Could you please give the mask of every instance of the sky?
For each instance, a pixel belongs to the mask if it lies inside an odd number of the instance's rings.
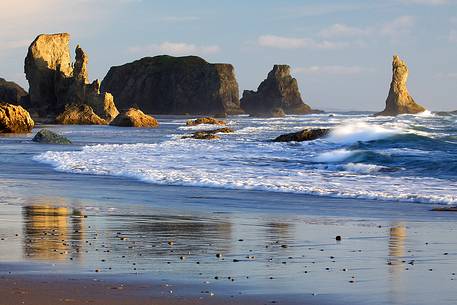
[[[415,101],[432,110],[457,110],[457,0],[328,0],[242,0],[199,0],[5,0],[0,0],[0,11],[4,12],[0,29],[0,76],[28,88],[23,69],[27,48],[39,33],[70,32],[72,52],[78,43],[89,55],[89,77],[103,79],[111,66],[121,65],[143,57],[162,54],[177,55],[198,55],[213,63],[230,63],[234,65],[240,90],[256,89],[274,64],[289,64],[292,68],[293,76],[297,78],[304,101],[316,109],[330,110],[383,110],[389,89],[392,55],[397,54],[408,63],[410,73],[408,88]]]

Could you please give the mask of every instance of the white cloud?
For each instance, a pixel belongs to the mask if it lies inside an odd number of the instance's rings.
[[[290,37],[271,35],[263,35],[258,37],[257,42],[259,46],[265,47],[283,49],[302,49],[306,48],[313,49],[338,49],[346,47],[347,45],[346,43],[336,42],[326,41],[328,40],[319,41],[309,38],[304,38]]]
[[[370,69],[358,66],[353,66],[331,65],[328,66],[320,66],[298,67],[293,69],[294,73],[308,75],[347,75],[345,76],[352,75],[357,75],[368,72],[373,71]]]
[[[410,33],[414,27],[416,22],[414,16],[401,16],[388,22],[381,26],[380,31],[379,31],[381,35],[388,37],[394,40],[396,40]]]
[[[152,44],[144,46],[135,46],[129,48],[129,52],[134,53],[152,54],[153,55],[158,53],[178,56],[187,55],[201,55],[217,53],[221,50],[219,46],[215,45],[200,46],[193,44],[186,43],[180,42],[164,42],[160,44]]]
[[[372,34],[372,29],[368,28],[362,28],[354,27],[343,24],[335,24],[331,26],[320,31],[319,34],[322,37],[326,38],[345,37],[361,37],[368,36],[371,32]]]

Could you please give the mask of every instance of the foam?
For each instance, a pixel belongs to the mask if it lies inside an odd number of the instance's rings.
[[[379,140],[387,138],[394,136],[403,132],[403,130],[399,128],[387,128],[380,125],[372,124],[367,123],[362,121],[354,121],[338,126],[331,131],[330,135],[326,139],[331,142],[341,144],[348,144],[355,143],[360,141],[362,142]]]
[[[348,163],[337,170],[330,168],[324,169],[301,164],[290,155],[290,152],[273,143],[263,143],[261,147],[254,145],[248,146],[209,142],[179,140],[153,144],[118,144],[86,146],[80,151],[50,151],[36,156],[35,160],[53,165],[57,170],[74,173],[128,177],[155,184],[198,186],[234,189],[250,189],[281,192],[288,192],[349,198],[358,198],[452,204],[457,202],[457,183],[435,178],[376,176],[369,175],[362,178],[356,175],[379,172],[381,168],[374,165]],[[416,186],[413,190],[410,185]]]

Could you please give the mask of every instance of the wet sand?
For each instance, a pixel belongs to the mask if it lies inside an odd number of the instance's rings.
[[[32,305],[53,305],[68,304],[81,305],[85,304],[140,305],[185,305],[200,304],[211,305],[250,304],[254,305],[271,304],[317,304],[311,300],[307,301],[302,298],[269,296],[265,295],[256,296],[230,295],[216,296],[203,290],[200,296],[193,294],[188,294],[189,289],[194,289],[198,287],[189,287],[184,285],[158,284],[152,284],[148,282],[133,282],[116,280],[112,278],[85,276],[54,276],[50,275],[36,276],[18,276],[10,275],[0,277],[0,304],[5,305],[27,304]],[[318,304],[327,304],[322,301]]]
[[[433,301],[437,304],[455,304],[454,292],[457,287],[456,265],[457,249],[455,242],[456,227],[453,213],[432,212],[428,207],[416,206],[417,210],[411,209],[409,217],[394,215],[387,217],[382,214],[384,204],[356,203],[383,217],[312,215],[305,213],[263,213],[249,209],[229,212],[175,212],[155,210],[119,213],[119,209],[105,210],[90,208],[79,209],[67,204],[65,199],[35,199],[32,205],[0,205],[0,295],[4,296],[5,304],[59,304],[68,302],[76,304],[288,304],[429,304]],[[324,204],[310,200],[305,205]],[[424,219],[424,213],[428,213],[428,219]]]

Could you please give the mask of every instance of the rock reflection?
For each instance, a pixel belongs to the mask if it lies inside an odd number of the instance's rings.
[[[407,234],[406,227],[402,224],[398,224],[390,227],[389,247],[389,251],[390,265],[395,266],[402,265],[403,261],[403,258],[405,254],[405,241]]]
[[[24,228],[24,237],[23,246],[25,256],[31,259],[55,261],[68,259],[70,253],[73,258],[79,258],[79,251],[83,238],[83,218],[80,212],[66,207],[59,207],[44,205],[36,205],[34,206],[27,206],[23,208]]]
[[[405,249],[405,243],[407,235],[406,227],[403,224],[399,223],[394,225],[390,228],[389,237],[389,241],[388,245],[389,251],[389,272],[391,276],[390,279],[390,294],[392,304],[398,304],[403,303],[405,284],[403,277]]]

